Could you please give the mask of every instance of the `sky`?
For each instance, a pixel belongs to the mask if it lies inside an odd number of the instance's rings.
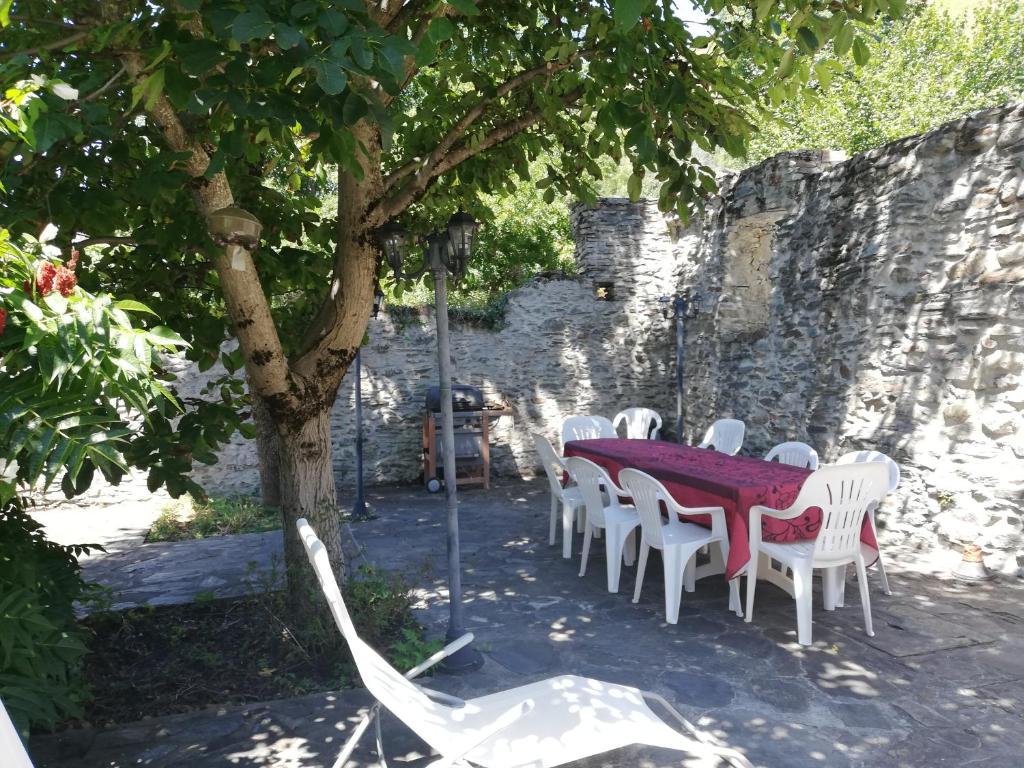
[[[692,3],[687,0],[673,0],[673,6],[677,16],[685,21],[689,21],[702,22],[708,17],[700,10],[694,7]]]

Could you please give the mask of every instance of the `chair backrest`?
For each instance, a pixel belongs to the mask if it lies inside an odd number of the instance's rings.
[[[618,504],[618,495],[628,495],[613,482],[607,472],[599,465],[587,459],[579,457],[568,457],[565,462],[570,475],[580,490],[586,507],[587,519],[602,528],[605,524],[605,498],[601,495],[602,488],[606,491],[610,504]]]
[[[563,422],[562,431],[562,439],[563,447],[568,441],[602,438],[615,438],[617,434],[611,421],[601,416],[578,415],[569,417]]]
[[[715,421],[707,431],[699,447],[704,448],[713,447],[716,451],[730,455],[736,455],[742,446],[745,433],[745,425],[743,421],[735,419],[720,419]]]
[[[888,491],[888,470],[880,463],[862,463],[841,466],[826,465],[813,472],[804,483],[794,506],[801,508],[819,507],[822,513],[821,524],[816,540],[814,558],[816,562],[844,561],[858,552],[863,518],[871,506],[878,504]]]
[[[889,472],[889,491],[895,491],[901,481],[901,472],[899,466],[892,458],[885,454],[874,450],[851,451],[841,456],[836,460],[835,464],[840,465],[856,463],[873,462],[877,462],[887,465]]]
[[[0,755],[3,755],[3,768],[33,768],[33,765],[16,729],[5,708],[2,701],[0,701]]]
[[[448,707],[431,699],[417,686],[397,671],[371,647],[359,638],[346,608],[325,548],[306,520],[302,518],[297,521],[298,531],[337,625],[348,644],[364,685],[381,704],[428,743],[444,755],[453,739],[450,719],[445,715]]]
[[[564,462],[557,454],[550,441],[544,436],[538,433],[532,433],[535,448],[537,452],[549,482],[552,494],[561,499],[563,486],[563,475],[567,471]]]
[[[626,438],[631,439],[658,439],[663,420],[658,413],[652,409],[641,407],[631,407],[620,412],[613,418],[613,428],[617,431],[620,423],[625,423],[626,429]]]
[[[669,498],[669,494],[660,481],[645,473],[635,469],[625,468],[619,472],[619,482],[631,497],[639,516],[644,539],[651,545],[659,549],[664,545],[663,529],[679,521],[670,511],[666,521],[661,512],[662,502]]]
[[[814,470],[818,468],[819,458],[815,449],[806,443],[795,441],[781,443],[775,446],[765,455],[764,459],[769,462],[776,460],[780,463]]]

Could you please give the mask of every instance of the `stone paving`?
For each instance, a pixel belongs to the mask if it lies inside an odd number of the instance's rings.
[[[640,603],[630,603],[634,569],[625,568],[619,595],[605,590],[603,547],[595,547],[586,577],[577,578],[579,536],[570,562],[546,544],[548,497],[545,482],[500,482],[490,491],[466,490],[460,507],[467,621],[486,660],[481,670],[461,676],[437,675],[430,686],[468,697],[566,672],[652,689],[670,699],[689,718],[746,753],[758,767],[875,766],[898,768],[1019,765],[1024,744],[1024,584],[1014,579],[965,588],[901,553],[887,550],[893,596],[885,596],[872,577],[875,638],[864,636],[856,585],[848,586],[846,608],[825,613],[816,599],[813,648],[796,645],[793,601],[771,586],[759,588],[754,623],[748,625],[727,611],[727,586],[717,576],[698,582],[696,593],[685,594],[679,625],[665,625],[659,561],[652,556]],[[338,748],[367,701],[365,691],[355,690],[157,718],[104,731],[82,731],[35,739],[31,750],[40,768],[279,766],[309,768],[332,765]],[[212,588],[220,595],[244,589],[254,557],[265,571],[281,543],[277,533],[168,545],[143,545],[111,558],[95,558],[87,564],[87,575],[100,575],[125,604],[210,590],[210,577],[224,580]],[[419,615],[431,634],[443,634],[447,613],[444,571],[443,500],[415,487],[375,489],[370,499],[379,518],[351,527],[369,562],[404,572],[420,589]],[[690,766],[684,755],[632,747],[585,762],[585,766]],[[426,746],[390,718],[384,723],[390,763],[426,765]],[[367,740],[347,768],[367,768],[379,764]]]

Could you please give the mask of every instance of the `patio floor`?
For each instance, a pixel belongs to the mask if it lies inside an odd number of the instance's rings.
[[[596,541],[587,575],[578,579],[579,536],[570,562],[547,544],[549,498],[546,481],[498,482],[491,491],[465,490],[460,507],[467,623],[486,659],[481,670],[460,676],[437,675],[430,686],[466,697],[569,672],[653,690],[673,701],[684,715],[746,753],[756,765],[777,768],[861,766],[1002,766],[1018,764],[1024,743],[1024,583],[1010,577],[983,586],[963,587],[900,552],[885,549],[894,595],[886,596],[871,578],[876,637],[864,636],[856,584],[848,586],[846,608],[826,613],[816,595],[813,648],[796,645],[794,604],[770,585],[760,588],[752,625],[727,612],[727,584],[717,576],[698,582],[696,593],[685,593],[679,625],[664,624],[660,561],[653,553],[640,604],[631,604],[634,568],[624,568],[619,595],[606,593],[603,546]],[[288,766],[328,766],[368,698],[357,690],[170,716],[102,731],[78,731],[33,740],[32,752],[38,766],[69,768],[109,766]],[[86,562],[86,575],[110,585],[119,604],[186,600],[197,592],[240,593],[255,561],[261,568],[280,547],[280,532],[160,545],[139,545]],[[432,635],[443,634],[447,616],[443,499],[414,487],[372,489],[369,500],[378,518],[351,527],[368,560],[381,567],[402,571],[421,589],[420,617]],[[697,764],[676,753],[631,747],[587,762],[586,766],[640,766],[656,768]],[[396,721],[385,719],[385,740],[391,764],[426,764],[424,746]],[[349,766],[376,766],[375,753],[363,746]]]

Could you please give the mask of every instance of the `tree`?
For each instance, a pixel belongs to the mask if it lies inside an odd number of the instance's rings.
[[[932,4],[917,9],[899,20],[879,26],[870,60],[861,68],[813,83],[811,90],[778,108],[778,119],[764,120],[751,142],[750,160],[756,162],[788,149],[841,149],[851,154],[876,148],[887,142],[927,131],[977,110],[1024,98],[1024,1],[1002,0],[961,7],[954,14]]]
[[[905,0],[699,0],[712,16],[698,34],[674,16],[669,2],[634,0],[591,2],[435,0],[178,0],[174,2],[1,0],[3,82],[9,84],[3,173],[9,226],[29,232],[46,216],[104,250],[96,262],[111,280],[149,298],[158,312],[186,307],[193,330],[181,329],[198,346],[215,349],[226,324],[237,339],[249,382],[280,438],[282,503],[289,581],[301,600],[307,571],[293,522],[299,515],[311,519],[339,570],[342,556],[330,456],[329,412],[339,384],[365,334],[380,256],[374,233],[391,219],[421,228],[459,207],[478,210],[480,193],[501,193],[544,152],[558,159],[546,168],[545,199],[564,193],[590,198],[587,176],[600,177],[599,156],[631,159],[630,195],[637,197],[647,174],[660,180],[659,204],[685,215],[716,184],[693,150],[741,152],[766,87],[792,95],[809,82],[812,55],[831,39],[839,56],[868,50],[854,23],[901,11]],[[206,231],[210,214],[232,204],[242,205],[265,223],[259,250],[230,256]],[[338,207],[332,221],[315,215],[319,199],[305,180],[323,182],[335,164]],[[283,175],[294,194],[283,194],[267,181]],[[750,64],[742,72],[734,65],[741,53]]]

